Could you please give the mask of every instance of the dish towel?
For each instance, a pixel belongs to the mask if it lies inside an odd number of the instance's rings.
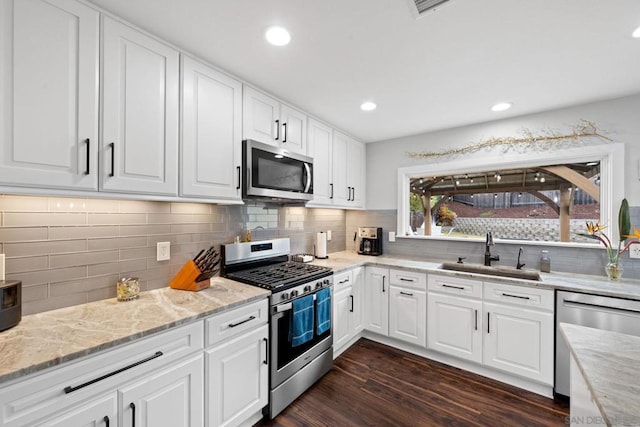
[[[317,324],[317,334],[320,335],[326,331],[330,329],[331,323],[331,288],[324,288],[316,293],[316,302]]]
[[[293,312],[291,317],[290,340],[293,347],[301,345],[312,339],[314,335],[314,300],[313,295],[307,295],[309,296],[299,298],[292,301],[292,308]]]

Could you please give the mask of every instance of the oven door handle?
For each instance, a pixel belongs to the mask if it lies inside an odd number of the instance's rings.
[[[291,310],[293,305],[292,302],[287,303],[274,306],[275,313],[279,313],[284,312]],[[314,294],[312,294],[314,302],[316,299],[316,295]]]

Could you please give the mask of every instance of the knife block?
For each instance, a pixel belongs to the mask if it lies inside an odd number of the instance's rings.
[[[192,260],[188,260],[178,273],[174,276],[169,285],[171,288],[176,289],[194,291],[198,291],[210,287],[210,278],[203,281],[197,282],[194,280],[202,273]]]

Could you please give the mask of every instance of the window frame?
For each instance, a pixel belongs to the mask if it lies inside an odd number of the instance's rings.
[[[398,168],[397,177],[397,207],[397,227],[396,234],[397,238],[420,239],[478,241],[483,240],[476,238],[459,238],[443,236],[419,236],[409,234],[409,207],[410,179],[423,176],[460,175],[467,173],[473,173],[515,168],[526,168],[595,161],[599,161],[601,177],[600,188],[600,222],[607,226],[611,236],[618,236],[617,214],[621,202],[625,196],[625,147],[623,143],[608,143],[581,147],[562,148],[532,153],[497,153],[492,157],[488,156],[480,159],[475,155],[471,158],[444,160],[440,159],[418,165]],[[570,242],[541,242],[525,240],[505,240],[500,242],[519,244],[538,244],[578,247],[586,245],[590,247],[598,244]]]

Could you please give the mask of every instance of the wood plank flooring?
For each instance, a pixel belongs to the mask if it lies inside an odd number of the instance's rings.
[[[569,408],[566,402],[551,400],[509,385],[429,360],[365,339],[361,339],[337,359],[332,370],[272,421],[261,421],[255,426],[276,426],[281,427],[306,426],[563,426],[569,414]]]

